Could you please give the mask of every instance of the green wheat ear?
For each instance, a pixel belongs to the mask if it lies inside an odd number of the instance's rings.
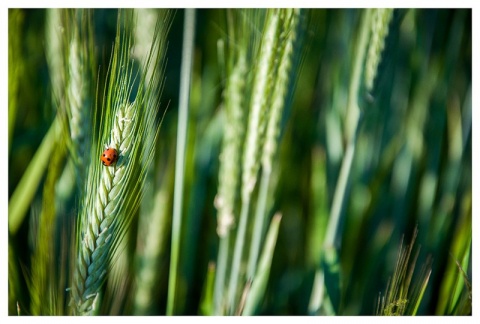
[[[365,66],[365,84],[368,92],[372,90],[380,61],[385,44],[385,40],[388,34],[389,26],[393,13],[393,9],[370,9],[373,10],[370,28],[371,30],[371,39],[369,45]]]
[[[77,261],[71,289],[72,293],[72,302],[75,314],[90,315],[96,313],[99,294],[109,270],[109,265],[115,261],[115,256],[121,246],[121,242],[140,203],[147,167],[151,163],[159,126],[156,117],[158,113],[159,95],[163,78],[163,70],[155,71],[149,79],[140,73],[133,78],[133,62],[129,56],[132,46],[130,31],[134,27],[132,11],[121,11],[118,16],[117,35],[111,61],[109,77],[110,82],[104,96],[98,132],[99,136],[92,146],[88,172],[77,233]],[[156,67],[163,62],[164,52],[159,50],[156,36],[142,71],[148,71],[150,66]],[[100,156],[106,145],[117,150],[119,159],[110,166],[103,166],[100,161]],[[135,77],[140,80],[135,100],[130,103]]]
[[[85,159],[89,150],[90,139],[91,133],[90,129],[93,98],[93,90],[92,81],[95,75],[95,62],[93,33],[91,12],[83,10],[79,10],[71,13],[69,19],[73,30],[68,33],[66,42],[67,50],[68,64],[66,70],[66,104],[65,108],[67,112],[70,137],[70,152],[76,163],[76,168],[80,183],[83,179],[86,171],[85,164]]]

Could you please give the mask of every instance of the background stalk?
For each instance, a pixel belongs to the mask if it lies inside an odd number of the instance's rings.
[[[242,175],[242,185],[241,198],[242,204],[235,244],[230,277],[227,307],[233,314],[234,304],[239,287],[240,265],[243,253],[246,232],[250,207],[251,197],[257,181],[257,175],[260,165],[260,150],[264,140],[267,123],[267,119],[269,108],[267,106],[273,73],[277,44],[280,31],[280,10],[275,9],[267,10],[266,23],[261,45],[258,64],[253,88],[249,114],[249,118],[244,151]]]
[[[173,315],[175,303],[175,295],[177,280],[177,272],[179,255],[182,212],[183,200],[183,184],[185,161],[185,154],[188,125],[188,112],[190,93],[191,73],[193,61],[193,51],[195,28],[195,9],[185,9],[182,55],[182,62],[181,75],[179,112],[177,132],[177,143],[175,169],[175,180],[172,227],[172,240],[169,282],[167,308],[167,315]]]
[[[335,246],[342,209],[342,207],[346,199],[346,191],[355,151],[357,136],[360,120],[360,109],[358,105],[358,98],[362,75],[362,68],[367,50],[368,39],[370,34],[370,29],[371,9],[363,10],[358,37],[355,48],[355,59],[352,66],[348,96],[345,135],[347,146],[341,165],[340,172],[335,189],[323,246],[323,254],[327,249],[330,250]],[[324,290],[322,286],[326,285],[325,269],[319,269],[315,274],[315,279],[313,286],[309,308],[310,312],[319,310],[323,301],[322,295]]]
[[[256,270],[256,266],[262,238],[264,234],[263,228],[268,216],[267,203],[267,198],[269,195],[269,186],[274,162],[273,161],[279,145],[281,125],[280,124],[287,99],[287,95],[293,93],[291,86],[294,82],[293,77],[291,73],[295,42],[297,39],[297,30],[300,17],[300,9],[286,9],[280,11],[281,23],[280,42],[279,40],[277,54],[279,58],[276,68],[276,75],[271,98],[271,109],[268,118],[268,124],[261,159],[262,171],[257,204],[253,226],[253,232],[250,246],[247,270],[247,278],[252,279]]]
[[[355,151],[357,133],[359,126],[361,112],[358,103],[358,98],[362,73],[362,67],[364,62],[370,31],[369,29],[371,16],[371,10],[367,9],[363,11],[359,32],[359,36],[357,40],[355,54],[355,59],[353,63],[351,78],[348,95],[346,128],[345,129],[345,137],[347,141],[347,148],[342,163],[340,173],[335,190],[324,245],[325,249],[334,246],[340,220],[342,206],[346,198],[346,189],[348,180]]]

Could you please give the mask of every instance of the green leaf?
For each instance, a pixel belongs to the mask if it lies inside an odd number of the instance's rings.
[[[340,287],[340,264],[338,254],[335,248],[329,248],[324,250],[322,257],[322,268],[324,271],[324,281],[326,290],[325,292],[327,297],[330,301],[333,308],[334,314],[338,314],[339,309],[341,292]]]
[[[21,225],[28,210],[42,178],[44,174],[53,151],[55,147],[56,137],[60,129],[59,120],[58,116],[53,122],[43,140],[29,164],[26,170],[11,197],[9,203],[9,215],[8,219],[9,223],[9,230],[11,234],[15,234]]]
[[[203,290],[200,305],[200,315],[213,315],[213,297],[215,278],[216,270],[214,264],[210,263],[207,270],[207,275],[205,284]]]

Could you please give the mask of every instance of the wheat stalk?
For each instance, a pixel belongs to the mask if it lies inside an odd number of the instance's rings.
[[[187,9],[185,13],[182,56],[182,66],[180,74],[180,80],[179,108],[176,149],[174,194],[172,228],[172,242],[168,290],[167,305],[167,315],[173,315],[175,303],[175,297],[180,244],[180,238],[182,214],[184,179],[185,160],[187,143],[188,121],[191,75],[193,60],[196,13],[194,9]]]
[[[273,75],[272,70],[275,64],[276,58],[276,44],[279,38],[279,27],[280,19],[279,10],[272,10],[267,16],[266,28],[263,35],[261,49],[259,54],[257,70],[255,76],[248,122],[242,169],[242,201],[248,201],[256,183],[257,175],[260,165],[260,149],[264,141],[267,124],[267,118],[270,107],[268,107],[267,103],[270,97],[270,93]]]
[[[243,11],[227,10],[228,46],[226,50],[224,46],[225,42],[221,40],[217,43],[220,60],[225,68],[226,73],[226,83],[223,95],[226,127],[224,129],[222,148],[220,155],[219,179],[218,190],[214,204],[217,210],[217,233],[220,239],[215,278],[214,295],[214,313],[218,315],[222,314],[225,301],[223,297],[227,266],[229,255],[231,229],[235,222],[235,215],[239,213],[236,208],[241,171],[242,154],[245,132],[245,121],[248,113],[245,104],[247,102],[245,94],[250,89],[247,85],[250,49],[248,45],[252,38],[252,28],[247,24],[252,18],[248,16],[256,11]],[[227,61],[222,60],[227,53]]]
[[[240,173],[240,169],[242,141],[244,133],[243,124],[244,117],[243,106],[243,94],[245,86],[246,62],[245,52],[242,52],[228,79],[225,94],[225,117],[229,122],[229,126],[224,128],[223,147],[220,155],[219,184],[218,193],[215,199],[215,206],[218,210],[217,221],[217,233],[220,238],[220,242],[217,266],[217,272],[215,284],[215,307],[217,315],[220,311],[220,296],[224,286],[227,257],[230,239],[229,235],[235,219],[234,212]]]
[[[266,202],[274,155],[277,151],[280,129],[280,121],[285,104],[286,96],[289,89],[290,81],[290,75],[294,45],[297,35],[297,27],[299,20],[300,9],[286,9],[281,11],[282,31],[280,35],[280,41],[278,45],[279,58],[276,70],[276,76],[271,99],[271,105],[261,159],[262,171],[259,195],[253,228],[253,232],[249,255],[247,271],[247,275],[250,279],[254,277],[266,215]]]
[[[158,133],[156,118],[159,94],[158,89],[160,77],[155,73],[148,81],[142,74],[134,102],[129,102],[133,89],[133,62],[129,57],[131,46],[131,37],[128,33],[133,21],[131,12],[126,14],[124,31],[120,29],[120,23],[123,12],[120,11],[117,28],[117,34],[110,72],[110,84],[104,96],[104,104],[101,115],[100,136],[91,150],[93,156],[88,173],[80,218],[80,224],[77,230],[77,262],[72,285],[72,300],[76,314],[94,314],[100,291],[109,269],[110,261],[114,261],[122,240],[140,203],[147,168],[153,158],[153,151]],[[106,143],[107,147],[115,149],[118,155],[118,160],[110,166],[103,166],[98,159],[105,148],[101,143]],[[156,65],[160,60],[153,49],[142,70],[147,71],[150,63]]]
[[[348,93],[347,112],[345,124],[345,135],[347,142],[346,152],[343,158],[339,176],[336,185],[329,217],[329,221],[323,246],[327,248],[334,246],[338,228],[340,221],[341,211],[343,203],[346,198],[346,190],[356,147],[356,139],[360,121],[360,109],[358,105],[358,94],[360,87],[361,76],[370,32],[369,28],[371,19],[371,13],[370,9],[365,9],[362,13],[358,35],[355,46],[356,54],[353,63]]]
[[[245,142],[242,169],[242,185],[241,198],[242,204],[233,256],[227,303],[230,312],[233,312],[233,304],[237,293],[240,270],[240,264],[243,252],[248,217],[249,213],[251,196],[257,180],[257,175],[260,165],[260,149],[264,143],[269,108],[267,104],[271,94],[273,73],[276,60],[277,42],[279,41],[280,29],[280,10],[275,9],[267,11],[267,16],[255,74],[249,113],[247,130]]]
[[[345,154],[342,161],[339,175],[336,184],[328,222],[323,242],[322,253],[326,253],[330,250],[335,253],[335,245],[338,234],[338,229],[341,219],[342,213],[342,207],[346,198],[347,184],[349,180],[354,155],[356,147],[357,135],[360,122],[360,109],[358,103],[358,96],[363,68],[370,32],[371,13],[370,9],[364,9],[361,14],[360,26],[357,32],[355,47],[355,55],[353,59],[348,92],[347,109],[344,132],[347,143]],[[310,311],[314,312],[320,309],[324,300],[322,295],[325,290],[326,284],[325,280],[326,266],[322,265],[322,267],[316,271],[311,297],[311,302],[309,307]]]

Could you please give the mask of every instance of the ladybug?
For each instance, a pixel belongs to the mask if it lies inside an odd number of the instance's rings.
[[[116,149],[112,148],[107,148],[103,153],[100,159],[105,166],[109,166],[116,162],[118,155]]]

